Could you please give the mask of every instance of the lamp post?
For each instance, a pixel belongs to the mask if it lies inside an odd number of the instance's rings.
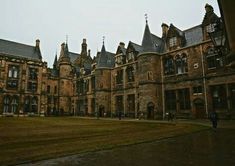
[[[221,15],[222,21],[223,19],[224,28],[226,32],[226,37],[229,50],[229,54],[226,55],[226,57],[228,61],[228,67],[235,68],[235,27],[235,19],[234,21],[235,14],[234,9],[235,1],[231,0],[217,0],[219,7]]]
[[[217,54],[217,59],[215,59],[220,61],[220,66],[227,66],[225,65],[229,64],[227,57],[228,51],[228,47],[227,45],[225,32],[224,27],[221,20],[218,20],[214,25],[214,29],[213,31],[208,33],[211,40],[213,44],[214,48],[214,53]]]

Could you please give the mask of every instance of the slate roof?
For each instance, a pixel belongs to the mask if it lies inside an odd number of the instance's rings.
[[[150,31],[147,21],[146,24],[145,29],[143,37],[142,42],[143,51],[146,52],[154,52],[156,51],[156,47],[153,41],[151,32]]]
[[[13,56],[24,58],[35,60],[41,61],[41,55],[40,50],[38,50],[33,46],[23,44],[11,41],[0,39],[0,53]]]
[[[111,53],[106,51],[105,48],[104,43],[101,50],[102,51],[98,54],[97,55],[97,68],[103,68],[101,67],[110,68],[114,67],[115,61],[115,54]]]
[[[203,33],[201,25],[200,25],[193,27],[184,31],[186,41],[186,45],[184,46],[188,46],[193,45],[199,43],[203,41]]]
[[[152,38],[152,42],[154,43],[156,50],[156,52],[161,53],[164,51],[164,43],[163,39],[153,34],[151,34]]]
[[[69,55],[71,63],[75,63],[74,62],[80,55],[81,54],[70,52],[69,51]]]
[[[135,50],[135,51],[139,52],[139,53],[143,51],[143,50],[142,46],[139,45],[131,41],[129,43],[132,45]]]

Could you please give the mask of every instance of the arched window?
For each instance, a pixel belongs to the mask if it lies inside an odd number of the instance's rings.
[[[4,105],[3,109],[3,113],[10,113],[10,96],[5,96],[3,100]]]
[[[187,62],[187,58],[186,54],[182,54],[181,56],[179,55],[177,55],[175,59],[176,69],[176,73],[179,74],[183,74],[187,72],[188,71]]]
[[[182,65],[183,73],[188,72],[188,68],[187,55],[186,54],[182,54],[182,63],[183,67]]]
[[[183,73],[182,68],[182,61],[180,56],[178,54],[175,59],[176,71],[177,74],[182,74]]]
[[[174,65],[174,61],[172,57],[170,56],[168,57],[167,57],[163,60],[164,66],[164,72],[166,75],[170,75],[175,73]]]
[[[14,113],[18,113],[18,98],[19,97],[15,96],[12,98],[11,107],[11,112]]]

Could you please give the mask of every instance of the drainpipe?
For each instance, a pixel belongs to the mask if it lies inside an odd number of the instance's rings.
[[[205,106],[207,117],[208,115],[208,108],[207,93],[206,82],[205,73],[204,58],[204,57],[202,49],[202,44],[200,47],[201,60],[202,66],[202,72],[203,76],[202,74],[203,80],[203,84],[204,94]]]
[[[163,64],[162,55],[161,57],[161,77],[162,91],[162,102],[163,116],[163,121],[165,118],[165,100],[164,87],[163,72]]]

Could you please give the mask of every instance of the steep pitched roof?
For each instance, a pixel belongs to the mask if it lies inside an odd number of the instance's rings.
[[[129,45],[133,45],[132,46],[136,52],[140,52],[139,53],[143,51],[143,47],[131,41],[129,41]]]
[[[106,51],[104,44],[103,44],[100,54],[97,54],[97,68],[103,68],[101,67],[110,68],[114,67],[115,61],[115,54],[111,53]]]
[[[41,61],[41,56],[40,49],[36,49],[36,47],[34,46],[27,45],[11,41],[0,39],[0,53],[8,55],[13,56],[24,58],[36,60]]]
[[[142,41],[143,52],[152,52],[156,51],[156,47],[153,41],[151,33],[147,22],[146,23],[145,29]]]
[[[71,63],[74,63],[76,59],[80,56],[80,54],[72,52],[69,52],[69,55]]]
[[[152,38],[152,40],[156,48],[156,52],[161,53],[164,51],[164,40],[161,38],[153,34],[151,34]]]

